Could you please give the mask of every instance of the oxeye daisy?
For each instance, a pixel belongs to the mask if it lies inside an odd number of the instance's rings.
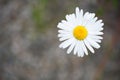
[[[57,27],[59,28],[58,33],[59,33],[58,35],[59,39],[62,43],[59,46],[59,47],[64,49],[67,48],[67,53],[70,54],[73,50],[73,54],[76,55],[80,56],[78,57],[83,57],[85,54],[88,55],[88,50],[91,50],[89,51],[93,53],[95,52],[94,49],[95,47],[96,49],[100,48],[99,42],[100,44],[102,39],[103,39],[102,34],[103,36],[103,31],[102,33],[104,22],[103,24],[102,20],[98,20],[98,18],[94,16],[96,15],[93,13],[88,13],[90,12],[83,13],[83,12],[82,8],[81,11],[77,6],[75,12],[75,13],[67,15],[66,16],[66,20],[62,20],[62,21],[58,23]]]

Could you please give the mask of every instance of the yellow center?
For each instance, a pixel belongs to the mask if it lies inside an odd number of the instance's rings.
[[[83,26],[78,25],[78,26],[75,27],[73,31],[73,34],[75,38],[79,40],[83,40],[87,37],[88,33],[87,29]]]

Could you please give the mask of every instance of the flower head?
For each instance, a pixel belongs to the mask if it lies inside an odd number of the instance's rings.
[[[85,53],[87,56],[88,54],[88,49],[93,53],[95,52],[93,48],[97,48],[96,49],[100,48],[99,42],[100,43],[101,43],[101,39],[103,39],[102,34],[103,36],[103,31],[102,33],[104,22],[103,24],[102,20],[98,20],[98,18],[94,16],[96,15],[93,13],[86,12],[84,15],[83,10],[79,10],[79,9],[80,8],[76,7],[75,13],[67,15],[66,16],[66,20],[61,20],[63,21],[59,22],[57,26],[60,30],[58,30],[59,34],[58,35],[60,41],[62,41],[62,42],[59,47],[62,48],[68,48],[67,51],[68,54],[72,52],[72,50],[74,54],[80,56],[78,57],[83,57]]]

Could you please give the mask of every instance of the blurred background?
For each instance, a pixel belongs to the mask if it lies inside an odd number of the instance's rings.
[[[0,0],[0,80],[120,80],[120,0]],[[65,15],[67,14],[74,13],[77,6],[81,9],[84,9],[85,13],[87,11],[96,13],[96,16],[100,17],[99,18],[99,19],[103,19],[104,24],[104,38],[102,42],[100,50],[96,50],[95,54],[89,53],[89,55],[82,58],[76,56],[72,54],[72,53],[68,55],[66,54],[66,50],[61,49],[58,47],[60,43],[57,36],[58,32],[56,31],[58,30],[57,25],[62,19],[65,19]]]

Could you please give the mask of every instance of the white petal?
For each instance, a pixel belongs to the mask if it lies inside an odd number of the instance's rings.
[[[78,45],[77,49],[78,47],[77,53],[78,51],[78,57],[83,57],[84,55],[84,50],[83,52],[81,41],[79,41]]]
[[[95,32],[89,31],[89,34],[92,35],[103,35],[105,33],[101,32]]]
[[[78,54],[77,53],[78,47],[78,42],[80,41],[76,41],[76,44],[74,50],[74,55]]]
[[[72,34],[58,34],[58,37],[61,37],[72,36]]]
[[[77,25],[82,25],[83,21],[83,11],[82,8],[78,14],[78,10],[76,13],[77,13],[76,16],[76,21]]]
[[[66,15],[66,19],[68,22],[72,24],[73,20],[74,22],[75,20],[74,14],[68,14],[70,15]]]
[[[88,37],[90,37],[94,39],[103,39],[103,37],[94,35],[88,35]]]
[[[62,37],[58,40],[62,41],[72,38],[72,36],[64,36],[66,37]]]
[[[83,16],[83,10],[81,8],[80,12],[80,16]]]
[[[76,17],[79,17],[80,15],[80,11],[78,7],[76,7]]]
[[[99,17],[95,17],[93,20],[93,22],[97,22],[96,21],[98,18]]]
[[[77,52],[78,50],[78,57],[83,57],[84,55],[84,53],[82,48],[80,44],[79,44],[78,48]]]
[[[92,20],[90,21],[85,25],[89,31],[93,31],[91,32],[97,31],[98,32],[103,30],[103,27],[101,27],[105,24],[103,23],[99,23],[102,21],[100,20],[96,22],[93,20]]]
[[[69,17],[69,19],[73,19],[70,21],[75,21],[76,17],[75,14],[70,14]]]
[[[91,13],[91,18],[92,20],[95,16],[95,13]]]
[[[73,43],[73,42],[74,41],[72,37],[71,39],[69,39],[61,43],[59,47],[62,48],[66,48]]]
[[[94,20],[95,14],[93,13],[86,12],[86,15],[85,13],[84,18],[90,22]]]
[[[66,31],[71,31],[73,29],[71,27],[73,26],[68,22],[64,20],[61,21],[63,22],[58,23],[57,27]]]
[[[75,46],[77,41],[74,39],[73,43],[71,44],[67,51],[68,54],[72,51]]]
[[[101,28],[104,24],[103,25],[102,20],[99,20],[95,22],[95,26],[98,28]]]
[[[101,43],[101,40],[97,39],[94,39],[95,42],[100,43]]]
[[[101,23],[102,23],[102,20],[99,20],[96,22]]]
[[[67,34],[72,33],[70,31],[62,30],[58,30],[59,33]]]
[[[95,52],[93,48],[91,46],[89,42],[85,39],[84,42],[88,49],[93,53]]]
[[[89,12],[86,12],[84,16],[85,17],[83,18],[88,20],[90,17]]]
[[[87,37],[88,37],[98,43],[101,43],[101,39],[103,39],[103,37],[99,36],[88,35]]]
[[[85,26],[93,25],[92,26],[92,28],[98,18],[96,16],[94,19],[94,14],[89,20],[87,24]]]
[[[82,48],[86,55],[88,55],[88,51],[83,41],[81,41],[81,44]]]
[[[91,45],[95,48],[98,48],[96,49],[100,48],[100,45],[91,39],[89,38],[87,38],[87,40],[90,44]]]
[[[72,20],[73,19],[69,16],[71,15],[66,15],[66,20],[71,22]]]
[[[70,25],[71,26],[67,26],[71,28],[71,30],[76,26],[78,25],[78,20],[76,18],[75,14],[69,14],[71,15],[67,15],[66,18],[68,22]]]
[[[66,24],[62,23],[58,23],[57,27],[64,30],[68,30],[68,26],[67,28]]]
[[[87,25],[92,23],[96,21],[94,21],[95,14],[93,13],[86,12],[84,16],[83,22],[84,21],[82,24],[83,26],[87,26]]]
[[[99,40],[103,38],[100,36],[93,36],[89,35],[86,37],[88,37],[98,43],[101,43],[101,40]]]
[[[91,24],[87,24],[86,26],[88,30],[88,31],[95,32],[99,32],[103,30],[102,23],[100,24],[102,25]]]
[[[88,22],[90,17],[89,12],[86,12],[84,16],[83,15],[82,25],[85,26]]]
[[[82,19],[83,13],[82,15],[78,7],[76,7],[76,21],[77,25],[80,25],[82,23]]]

